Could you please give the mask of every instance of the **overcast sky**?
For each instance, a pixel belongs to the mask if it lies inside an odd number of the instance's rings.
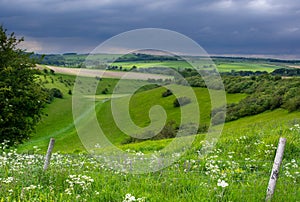
[[[219,54],[234,55],[238,54],[255,55],[287,55],[300,59],[300,2],[296,0],[161,0],[157,1],[152,0],[46,0],[0,0],[0,23],[10,32],[14,32],[19,36],[25,36],[24,47],[31,51],[42,53],[57,53],[72,52],[87,53],[91,51],[102,42],[122,32],[140,28],[160,28],[169,29],[185,35],[196,41],[211,55]]]

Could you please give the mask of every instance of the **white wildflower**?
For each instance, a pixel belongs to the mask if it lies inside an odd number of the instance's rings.
[[[223,188],[227,187],[229,184],[223,180],[220,180],[219,178],[217,185],[218,186],[222,187]]]

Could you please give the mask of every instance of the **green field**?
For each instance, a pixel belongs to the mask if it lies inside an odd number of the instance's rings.
[[[217,69],[221,72],[238,71],[262,71],[271,72],[275,69],[279,68],[283,68],[283,66],[274,65],[274,64],[248,63],[219,63],[221,64],[217,64]]]
[[[271,64],[263,63],[259,62],[255,63],[251,62],[220,62],[216,61],[215,64],[219,72],[229,72],[233,70],[236,71],[264,71],[271,72],[276,69],[285,67],[283,65]],[[177,69],[191,68],[191,65],[185,61],[162,61],[164,62],[156,61],[133,61],[129,62],[116,62],[112,64],[114,65],[121,66],[126,69],[131,69],[134,65],[138,68],[160,67],[171,67]],[[207,66],[209,67],[209,65],[214,64],[209,62],[196,60],[191,60],[191,64],[196,68],[202,68],[203,66]],[[212,68],[206,68],[207,70]]]

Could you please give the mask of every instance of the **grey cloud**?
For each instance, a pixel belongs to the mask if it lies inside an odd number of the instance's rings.
[[[78,52],[91,49],[93,45],[101,42],[119,33],[133,29],[151,27],[164,28],[174,30],[186,35],[196,41],[211,53],[243,53],[247,54],[254,53],[267,54],[271,52],[275,54],[300,54],[300,6],[299,2],[292,0],[238,0],[202,0],[198,1],[172,0],[155,1],[143,0],[125,0],[121,1],[113,0],[100,0],[75,1],[47,0],[42,1],[34,0],[10,0],[12,1],[2,0],[0,4],[0,23],[12,31],[43,44],[41,52],[58,51],[62,52],[72,50]],[[47,49],[47,42],[51,48]]]

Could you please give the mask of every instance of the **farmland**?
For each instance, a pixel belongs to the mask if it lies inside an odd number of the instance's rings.
[[[56,55],[52,55],[46,56],[46,59],[43,64],[66,67],[79,67],[83,64],[96,64],[89,66],[92,68],[100,68],[104,69],[105,67],[96,65],[100,63],[100,64],[107,63],[107,65],[122,67],[122,70],[130,70],[134,66],[138,68],[165,67],[178,69],[191,68],[191,65],[198,67],[205,67],[206,69],[210,69],[211,61],[200,57],[193,57],[183,56],[179,57],[171,56],[153,56],[145,54],[138,54],[117,55],[115,54],[93,54],[89,55],[85,54],[76,54]],[[297,66],[300,62],[298,61],[292,61],[269,59],[250,58],[246,58],[218,57],[216,56],[211,58],[219,72],[238,71],[262,71],[271,72],[276,69],[286,67],[292,67]]]

